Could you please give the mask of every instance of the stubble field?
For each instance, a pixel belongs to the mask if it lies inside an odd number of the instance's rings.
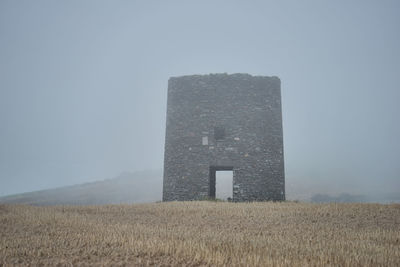
[[[279,203],[234,203],[201,201],[203,202],[179,202],[132,205],[39,207],[11,205],[0,205],[0,266],[17,265],[114,265],[201,266],[205,265],[218,266],[315,266],[321,265],[360,266],[400,266],[400,204],[383,205],[377,204],[314,204],[287,202]]]

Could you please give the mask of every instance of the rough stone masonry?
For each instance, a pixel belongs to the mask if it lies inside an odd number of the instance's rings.
[[[216,170],[233,170],[233,201],[248,201],[285,200],[284,162],[280,81],[278,77],[253,76],[246,74],[211,74],[175,77],[169,78],[168,91],[165,147],[163,190],[163,201],[184,200],[199,200],[211,198],[215,198]]]

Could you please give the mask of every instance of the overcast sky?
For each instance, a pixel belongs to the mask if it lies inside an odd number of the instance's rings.
[[[247,73],[255,75],[279,76],[282,82],[282,96],[286,178],[288,190],[318,186],[327,190],[345,187],[355,192],[396,191],[400,188],[400,107],[400,1],[349,1],[345,0],[327,1],[116,1],[26,1],[0,0],[0,195],[10,194],[115,177],[121,172],[162,168],[163,164],[167,87],[168,78],[172,76],[215,73]]]

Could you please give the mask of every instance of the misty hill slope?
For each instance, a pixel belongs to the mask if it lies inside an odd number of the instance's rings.
[[[118,177],[101,181],[51,189],[0,197],[0,203],[13,203],[39,205],[92,205],[109,204],[134,203],[155,202],[161,200],[162,192],[162,171],[156,171],[146,171],[131,173],[126,172],[119,175]]]
[[[0,197],[0,203],[9,203],[39,205],[88,205],[117,204],[144,203],[160,201],[162,197],[162,170],[149,170],[131,173],[125,172],[114,178],[88,183],[26,193]],[[365,193],[361,194],[349,193],[344,193],[347,187],[339,188],[335,191],[328,193],[324,192],[327,186],[319,186],[312,184],[302,189],[298,184],[287,187],[286,198],[289,200],[298,200],[308,202],[326,203],[329,202],[364,202],[387,203],[400,203],[400,192],[378,193]]]

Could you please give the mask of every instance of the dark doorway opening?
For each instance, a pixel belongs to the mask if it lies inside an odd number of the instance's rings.
[[[216,199],[228,200],[232,200],[233,196],[233,166],[210,166],[210,176],[209,178],[210,180],[209,197],[213,199],[218,198]]]

